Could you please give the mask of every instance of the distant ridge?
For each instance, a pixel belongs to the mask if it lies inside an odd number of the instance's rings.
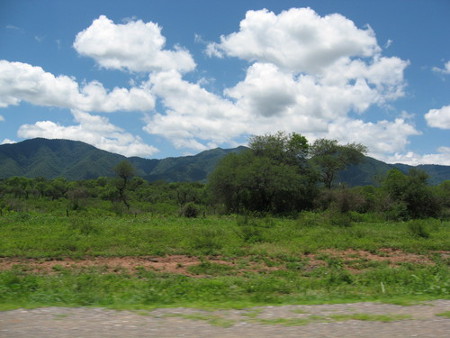
[[[55,139],[36,138],[17,143],[0,145],[0,179],[16,176],[21,176],[33,178],[40,177],[51,179],[58,177],[63,177],[69,180],[91,179],[103,176],[108,177],[114,175],[113,168],[122,160],[129,160],[136,169],[136,174],[149,181],[164,180],[168,182],[193,181],[206,181],[207,176],[215,167],[218,161],[228,153],[240,151],[246,147],[240,147],[233,149],[223,149],[219,148],[205,151],[193,156],[168,158],[160,160],[154,159],[146,159],[138,157],[127,157],[98,149],[91,145],[78,141]]]
[[[50,179],[61,177],[71,180],[93,179],[104,176],[114,176],[113,167],[123,160],[129,160],[136,169],[136,174],[149,181],[163,180],[169,182],[191,182],[195,181],[206,182],[208,175],[213,171],[219,160],[229,153],[243,151],[246,147],[240,147],[232,149],[224,149],[218,148],[201,152],[197,155],[162,159],[146,159],[138,157],[127,157],[98,149],[91,145],[77,141],[37,138],[16,143],[0,145],[0,179],[16,176],[33,177],[43,177]],[[406,173],[413,167],[424,171],[430,175],[429,184],[438,184],[446,180],[450,180],[450,166],[432,165],[420,165],[415,167],[403,164],[388,164],[366,156],[363,162],[340,172],[337,178],[337,182],[345,183],[349,186],[368,185],[377,185],[389,169],[397,168]]]

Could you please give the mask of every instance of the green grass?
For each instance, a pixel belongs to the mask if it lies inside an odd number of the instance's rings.
[[[14,213],[0,218],[0,255],[4,257],[34,257],[131,256],[176,254],[241,256],[252,254],[268,256],[292,256],[328,248],[345,249],[349,248],[373,251],[387,247],[411,252],[426,253],[432,250],[447,250],[450,246],[450,222],[437,223],[433,219],[429,221],[428,232],[430,237],[411,236],[407,223],[354,223],[353,227],[345,228],[325,225],[306,226],[298,220],[280,219],[255,221],[258,235],[258,241],[248,241],[248,235],[238,223],[235,217],[215,217],[192,219],[173,217],[155,216],[148,214],[122,217],[84,214],[69,217],[34,213]]]
[[[351,314],[340,314],[330,315],[330,318],[336,321],[358,320],[363,321],[372,321],[389,322],[401,320],[411,319],[412,317],[411,315],[395,314],[385,314],[381,315],[377,314],[359,313],[355,313]]]
[[[16,307],[45,305],[58,306],[98,306],[118,308],[148,308],[164,306],[223,307],[246,305],[283,304],[371,301],[376,300],[387,301],[396,297],[428,299],[448,298],[448,291],[450,276],[448,270],[440,267],[401,268],[382,271],[372,271],[348,277],[341,272],[323,271],[311,276],[305,276],[301,273],[286,271],[276,271],[264,274],[248,273],[241,276],[218,276],[206,278],[195,278],[179,275],[158,273],[141,270],[137,275],[124,274],[110,274],[98,272],[74,272],[68,269],[51,274],[37,274],[14,270],[0,272],[0,305],[9,309],[13,303]],[[381,280],[386,286],[384,292],[380,287]]]
[[[234,216],[200,218],[194,219],[146,214],[119,217],[92,212],[75,215],[28,213],[10,213],[0,218],[0,257],[55,259],[101,256],[160,256],[178,254],[200,257],[202,263],[187,269],[195,277],[147,271],[143,269],[110,273],[100,267],[79,270],[55,267],[51,274],[33,273],[21,265],[0,273],[0,309],[45,306],[99,306],[115,308],[140,309],[169,306],[212,307],[239,307],[256,305],[369,301],[373,300],[406,302],[417,299],[449,298],[450,281],[449,260],[435,256],[431,251],[446,250],[450,247],[450,222],[426,221],[428,237],[411,235],[407,223],[353,223],[351,227],[339,227],[317,223],[305,223],[304,218],[294,219],[269,218],[252,220],[247,225]],[[309,269],[304,254],[317,252],[323,249],[359,249],[374,252],[386,247],[424,254],[434,259],[434,266],[409,263],[393,267],[386,264],[360,261],[353,264],[361,269],[358,274],[348,273],[342,260],[324,256],[326,265]],[[216,256],[236,261],[235,267],[216,263],[208,258]],[[251,269],[254,262],[277,270],[265,270]]]
[[[441,313],[437,314],[437,315],[442,317],[449,318],[450,320],[450,311],[448,311]]]
[[[302,326],[307,325],[314,322],[336,322],[352,320],[371,321],[375,321],[388,322],[411,319],[412,317],[409,315],[393,314],[380,315],[364,313],[356,313],[352,314],[339,314],[327,316],[323,316],[313,315],[307,317],[301,318],[286,318],[264,319],[258,319],[253,320],[259,323],[269,325],[297,326]]]
[[[303,326],[311,323],[316,320],[315,319],[305,318],[278,318],[274,319],[257,319],[256,321],[261,324],[270,325],[274,325],[293,326]]]

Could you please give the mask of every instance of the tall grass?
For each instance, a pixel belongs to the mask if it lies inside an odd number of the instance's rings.
[[[338,269],[317,271],[312,275],[306,275],[300,271],[280,271],[264,274],[250,273],[243,276],[212,276],[206,279],[142,271],[137,276],[126,274],[106,274],[94,271],[78,273],[62,269],[57,274],[47,275],[30,274],[18,269],[0,272],[0,308],[27,306],[51,305],[56,306],[102,306],[127,308],[134,307],[178,306],[227,306],[270,304],[287,304],[311,302],[355,301],[370,300],[388,300],[392,298],[404,297],[422,299],[448,298],[449,276],[448,269],[441,267],[400,268],[385,270],[381,269],[356,275],[350,275]]]
[[[345,249],[349,248],[373,251],[387,247],[413,252],[426,252],[430,250],[447,250],[450,246],[450,222],[442,222],[434,220],[413,221],[408,223],[398,222],[352,222],[352,226],[348,227],[335,226],[331,224],[320,224],[320,220],[304,219],[252,219],[245,221],[235,216],[223,217],[193,218],[154,216],[147,214],[135,216],[101,216],[85,215],[63,216],[33,213],[18,213],[0,217],[0,256],[39,257],[48,257],[69,256],[74,257],[98,255],[105,256],[162,255],[170,254],[203,255],[245,255],[257,253],[270,255],[285,254],[295,255],[327,248]]]

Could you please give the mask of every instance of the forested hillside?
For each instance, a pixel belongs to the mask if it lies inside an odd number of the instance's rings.
[[[137,175],[151,182],[162,180],[169,182],[206,182],[208,176],[215,168],[219,160],[229,153],[237,153],[247,148],[223,149],[219,148],[202,152],[193,156],[176,157],[163,159],[148,159],[137,157],[130,158],[98,149],[83,142],[66,140],[52,140],[37,138],[13,144],[0,145],[0,179],[17,176],[33,178],[40,177],[51,179],[61,177],[70,180],[94,179],[100,177],[114,177],[113,169],[119,162],[127,159],[134,167]],[[429,175],[429,183],[435,185],[450,179],[450,167],[437,165],[422,165],[415,167],[403,164],[389,164],[366,156],[361,162],[339,172],[336,182],[352,186],[377,185],[390,169],[396,168],[407,174],[411,168],[420,169]]]
[[[82,142],[66,140],[52,140],[37,138],[14,144],[0,145],[0,179],[17,176],[33,178],[40,177],[51,179],[60,177],[71,180],[94,179],[100,177],[110,177],[114,176],[113,168],[127,157],[101,150]],[[233,149],[225,150],[219,148],[202,152],[194,156],[190,156],[162,159],[162,160],[131,157],[127,160],[134,166],[137,175],[149,181],[164,180],[168,182],[182,182],[205,181],[208,175],[223,156],[231,152],[239,152],[243,147]]]

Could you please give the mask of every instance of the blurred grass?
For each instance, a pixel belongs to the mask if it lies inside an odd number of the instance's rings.
[[[142,268],[131,274],[125,271],[113,274],[97,269],[77,271],[61,267],[55,268],[52,274],[33,273],[18,266],[0,273],[0,309],[41,306],[95,306],[136,309],[169,306],[212,307],[235,307],[274,304],[283,304],[368,301],[372,300],[404,302],[421,299],[449,298],[450,283],[449,260],[436,257],[434,251],[450,249],[450,223],[436,220],[422,220],[420,226],[425,227],[428,235],[424,237],[412,232],[408,222],[389,223],[362,219],[344,227],[331,225],[319,214],[300,215],[298,219],[268,218],[250,218],[246,220],[235,216],[192,218],[146,214],[118,216],[89,214],[59,215],[32,213],[11,213],[0,218],[0,257],[49,258],[104,256],[160,256],[178,254],[197,256],[203,259],[200,265],[189,267],[190,273],[209,276],[202,278],[148,271]],[[351,248],[375,252],[385,247],[426,255],[435,261],[434,265],[408,263],[393,267],[381,263],[359,262],[365,269],[356,274],[349,274],[338,257],[323,256],[326,265],[308,269],[303,255],[325,249],[346,249]],[[223,259],[235,258],[239,265],[233,267],[209,262],[204,257],[219,256]],[[263,271],[241,270],[239,266],[248,267],[252,261],[281,269]]]
[[[18,213],[0,217],[0,257],[59,257],[168,255],[172,254],[240,256],[254,254],[260,254],[272,257],[316,252],[322,249],[359,249],[373,252],[383,248],[401,249],[408,252],[425,253],[434,250],[448,250],[450,246],[450,222],[441,222],[437,220],[422,220],[419,226],[427,228],[427,237],[419,236],[411,232],[411,222],[353,222],[350,227],[342,227],[325,224],[312,225],[300,219],[254,219],[250,225],[246,224],[242,225],[238,217],[231,216],[225,217],[188,218],[142,214],[135,216],[113,216],[77,215],[68,217],[34,213],[30,214]]]

